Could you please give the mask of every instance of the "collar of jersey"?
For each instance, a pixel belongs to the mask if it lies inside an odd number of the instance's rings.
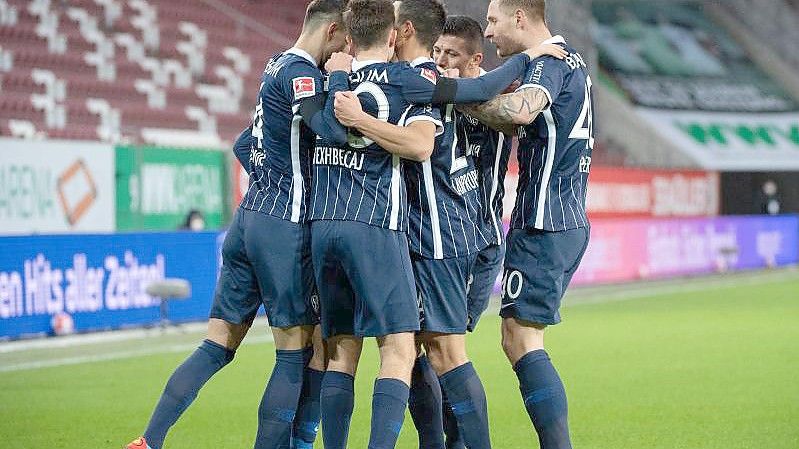
[[[564,44],[566,43],[564,38],[560,35],[556,35],[542,42],[542,44],[556,44],[561,43],[559,44]]]
[[[315,66],[318,65],[314,58],[310,54],[305,51],[297,47],[293,47],[285,51],[286,54],[293,54],[307,60]]]
[[[377,60],[373,60],[359,61],[357,59],[353,59],[352,64],[352,71],[357,71],[362,69],[367,66],[374,64],[385,63],[386,61]]]
[[[435,63],[435,62],[432,58],[422,56],[417,58],[410,62],[411,67],[416,67],[422,64],[427,63]]]

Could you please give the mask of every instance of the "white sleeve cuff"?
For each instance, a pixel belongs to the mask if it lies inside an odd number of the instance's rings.
[[[442,134],[443,134],[444,130],[443,125],[441,121],[429,116],[420,115],[418,116],[413,116],[405,120],[404,126],[409,126],[411,123],[419,121],[428,121],[434,123],[436,126],[436,131],[435,136],[437,137]]]
[[[553,100],[551,95],[548,89],[543,86],[539,84],[525,84],[518,87],[515,91],[516,92],[523,90],[532,88],[534,89],[538,89],[544,92],[548,100],[549,105],[543,110],[547,110],[553,105]]]

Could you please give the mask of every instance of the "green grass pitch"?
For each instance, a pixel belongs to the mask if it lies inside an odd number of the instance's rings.
[[[799,449],[799,272],[791,270],[771,273],[577,291],[563,310],[564,322],[548,331],[547,347],[566,384],[569,399],[571,428],[575,448],[638,448]],[[118,448],[140,434],[169,374],[190,351],[188,344],[201,338],[195,334],[50,349],[32,349],[17,353],[0,350],[0,430],[4,449]],[[258,403],[273,360],[273,346],[262,338],[242,347],[233,363],[213,378],[167,438],[167,448],[252,448]],[[489,313],[469,340],[470,354],[487,389],[494,449],[538,448],[537,440],[519,395],[516,380],[499,347],[499,319]],[[357,383],[356,402],[349,447],[364,449],[367,445],[372,382],[376,369],[376,351],[372,342],[362,359]],[[86,356],[86,363],[22,369],[20,364]],[[407,416],[397,448],[418,448],[412,423]],[[110,353],[115,360],[87,361]],[[253,329],[252,335],[264,334],[263,329]]]

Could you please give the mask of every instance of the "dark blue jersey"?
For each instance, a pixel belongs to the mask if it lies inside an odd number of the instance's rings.
[[[462,115],[459,122],[464,136],[464,144],[475,157],[475,162],[480,178],[481,202],[483,206],[481,219],[484,231],[490,243],[498,245],[502,243],[504,238],[503,217],[504,182],[508,167],[512,145],[512,136],[508,136],[487,126],[470,116]]]
[[[572,48],[567,46],[562,37],[556,36],[546,42],[563,44],[569,54],[563,61],[552,57],[541,57],[530,62],[527,72],[519,89],[541,89],[549,98],[549,106],[529,125],[518,128],[519,146],[518,150],[519,178],[516,203],[511,222],[511,228],[532,228],[553,231],[569,230],[588,226],[588,219],[585,211],[586,193],[593,143],[593,112],[591,96],[591,81],[582,57]]]
[[[337,145],[324,138],[317,139],[313,157],[313,177],[309,220],[339,220],[356,221],[392,230],[407,231],[407,196],[401,160],[356,131],[351,130],[347,145]],[[432,121],[440,128],[440,115],[430,106],[417,106],[408,101],[403,93],[403,82],[408,75],[408,65],[404,63],[390,63],[378,61],[360,61],[355,60],[350,78],[350,87],[358,96],[365,111],[379,119],[398,126],[406,126],[418,120]]]
[[[316,136],[303,121],[299,112],[301,100],[323,93],[324,78],[312,57],[300,49],[293,48],[270,59],[264,71],[252,128],[252,146],[249,166],[250,186],[241,203],[241,207],[295,222],[302,222],[306,219],[308,194],[307,189],[310,179],[310,157]]]
[[[468,148],[458,131],[461,114],[457,113],[452,105],[444,105],[441,110],[443,117],[443,133],[437,136],[433,153],[427,161],[417,162],[406,161],[406,178],[409,202],[409,244],[411,251],[424,258],[437,259],[457,257],[480,251],[489,244],[490,236],[485,236],[481,218],[482,208],[480,200],[479,176]],[[427,71],[437,73],[436,63],[429,59],[425,58],[413,62],[411,66]]]

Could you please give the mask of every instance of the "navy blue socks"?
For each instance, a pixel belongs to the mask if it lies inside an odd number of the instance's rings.
[[[326,371],[323,378],[321,390],[321,412],[324,449],[345,449],[354,405],[354,377],[348,374],[334,371]]]
[[[428,357],[424,355],[416,359],[412,374],[408,407],[419,437],[419,449],[445,449],[442,407],[442,394],[437,375],[430,364]]]
[[[458,423],[458,429],[466,446],[471,449],[487,449],[491,448],[490,441],[486,395],[482,384],[471,362],[468,362],[446,373],[439,378],[442,391],[450,401],[452,411]]]
[[[446,395],[442,395],[443,425],[445,436],[445,449],[466,449],[462,438],[458,429],[457,421],[451,407],[451,405]]]
[[[304,373],[304,378],[301,396],[294,422],[294,427],[291,445],[292,449],[312,449],[318,430],[321,415],[320,396],[324,374],[324,372],[315,370],[306,366]],[[311,354],[314,352],[311,347]]]
[[[371,424],[371,430],[368,449],[394,449],[403,424],[409,397],[409,386],[400,380],[391,378],[382,378],[375,381],[373,394]]]
[[[160,449],[168,431],[193,401],[202,387],[214,374],[225,366],[233,359],[235,352],[209,340],[204,340],[202,344],[173,372],[152,415],[144,436],[152,449]]]
[[[291,432],[303,384],[303,375],[305,364],[303,354],[305,350],[276,350],[276,361],[269,381],[264,392],[258,413],[258,430],[254,448],[259,449],[268,449],[288,447],[291,436]]]
[[[518,361],[513,367],[519,380],[522,397],[528,413],[538,434],[541,449],[571,449],[567,416],[567,402],[564,386],[548,355],[544,349],[529,352]]]

